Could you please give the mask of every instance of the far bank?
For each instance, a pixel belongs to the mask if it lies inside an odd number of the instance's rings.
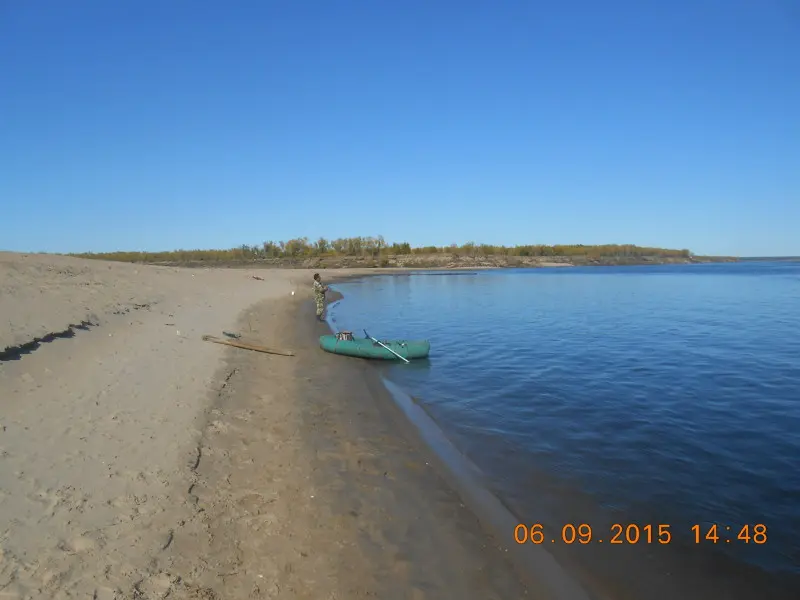
[[[270,257],[249,256],[245,257],[231,257],[226,254],[218,255],[199,255],[189,252],[184,255],[177,252],[151,256],[129,253],[119,256],[103,254],[92,255],[88,254],[80,257],[165,266],[194,268],[211,267],[293,269],[387,269],[391,270],[422,269],[549,268],[583,266],[628,266],[720,263],[738,262],[737,257],[720,257],[624,256],[565,256],[471,255],[453,253],[368,255],[352,256],[346,255],[324,256]]]

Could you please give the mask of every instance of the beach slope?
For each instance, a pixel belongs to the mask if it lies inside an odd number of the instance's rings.
[[[482,527],[399,428],[391,405],[366,364],[322,353],[316,341],[322,326],[313,320],[307,271],[195,269],[138,266],[53,256],[4,254],[0,254],[0,397],[3,406],[0,431],[0,596],[11,598],[501,598],[540,597],[521,583],[499,545],[484,533]],[[294,357],[263,354],[201,341],[204,333],[222,337],[222,331],[236,331],[245,340],[294,351]]]

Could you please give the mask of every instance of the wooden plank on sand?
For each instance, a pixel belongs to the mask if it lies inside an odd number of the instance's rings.
[[[259,352],[287,356],[294,356],[294,352],[275,349],[253,344],[238,341],[221,339],[210,335],[203,335],[202,338],[205,341],[209,341],[215,343],[227,345],[239,348],[251,350]]]

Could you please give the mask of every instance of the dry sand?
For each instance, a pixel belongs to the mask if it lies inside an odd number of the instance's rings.
[[[167,543],[186,490],[187,466],[194,462],[222,346],[201,342],[199,336],[235,326],[238,313],[260,299],[290,296],[292,272],[280,272],[266,281],[255,281],[247,271],[180,270],[98,262],[42,255],[23,256],[5,253],[0,255],[0,348],[19,346],[87,321],[94,325],[70,338],[43,343],[20,355],[6,351],[6,360],[0,362],[0,527],[3,557],[0,563],[0,593],[12,597],[90,597],[96,589],[124,586],[141,566],[138,561]]]
[[[392,410],[362,371],[369,367],[319,352],[313,338],[320,333],[309,302],[309,272],[158,268],[42,255],[0,254],[0,353],[0,460],[0,598],[505,598],[538,597],[520,582],[504,555],[414,446],[393,426]],[[297,351],[295,358],[261,354],[200,341],[203,334],[221,336],[223,330],[242,332],[244,338]],[[69,339],[46,337],[64,331]]]

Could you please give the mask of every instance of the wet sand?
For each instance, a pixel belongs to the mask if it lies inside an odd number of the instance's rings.
[[[264,344],[277,346],[292,338],[295,358],[270,357],[244,352],[229,351],[223,373],[233,373],[211,412],[211,426],[206,430],[194,493],[199,515],[185,526],[180,540],[176,540],[170,572],[190,573],[193,589],[214,590],[219,597],[342,598],[545,598],[528,591],[498,545],[486,536],[478,521],[426,460],[425,453],[408,441],[395,421],[394,407],[368,364],[322,353],[316,338],[327,330],[313,319],[313,305],[307,297],[279,307],[265,302],[253,311],[252,327]],[[198,563],[191,554],[216,557],[216,563]]]

